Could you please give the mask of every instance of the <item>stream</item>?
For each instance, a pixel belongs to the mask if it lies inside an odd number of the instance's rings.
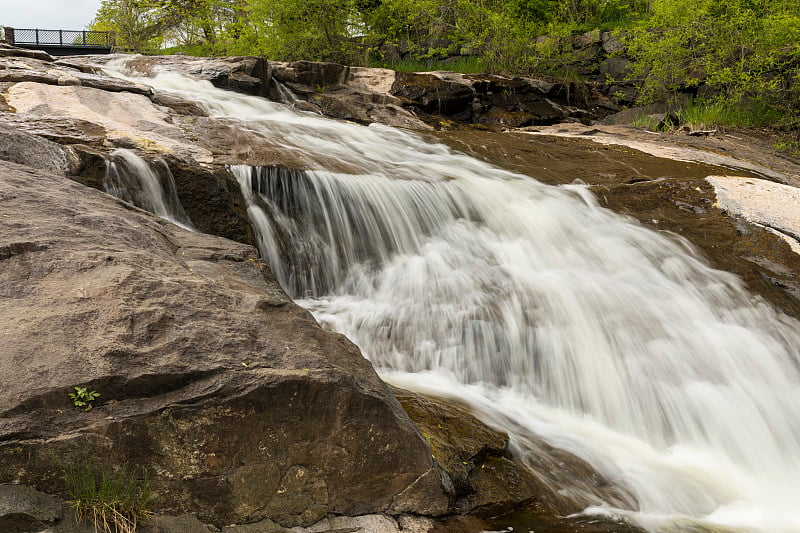
[[[652,230],[601,207],[584,185],[551,186],[488,164],[407,132],[379,125],[365,126],[330,120],[269,101],[217,89],[210,84],[166,72],[140,81],[200,104],[210,116],[236,120],[307,162],[308,170],[234,166],[263,255],[286,291],[328,328],[346,334],[389,382],[414,391],[455,398],[469,405],[484,422],[509,434],[513,452],[524,462],[531,462],[529,441],[535,436],[578,456],[637,499],[638,510],[621,509],[598,500],[583,513],[622,516],[650,531],[800,532],[800,325],[747,292],[736,276],[707,266],[685,242]]]

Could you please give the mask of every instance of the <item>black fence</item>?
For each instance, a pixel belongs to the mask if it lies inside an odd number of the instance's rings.
[[[110,32],[77,30],[52,30],[17,28],[4,27],[5,39],[11,45],[24,46],[63,47],[112,48],[112,38]]]

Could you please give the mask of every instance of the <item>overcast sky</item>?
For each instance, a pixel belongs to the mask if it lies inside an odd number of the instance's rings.
[[[101,3],[101,0],[0,0],[0,25],[14,27],[25,28],[83,30],[90,23]]]

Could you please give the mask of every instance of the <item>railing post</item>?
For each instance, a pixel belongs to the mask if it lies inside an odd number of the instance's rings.
[[[59,45],[62,46],[63,46],[63,30],[59,29]]]
[[[86,46],[87,42],[86,41],[86,32],[84,29],[82,32],[83,46]]]
[[[4,29],[5,40],[8,44],[13,45],[14,45],[15,41],[15,37],[14,28],[5,26],[3,29]]]
[[[39,45],[39,31],[38,29],[34,29],[35,33],[35,40],[37,45]]]

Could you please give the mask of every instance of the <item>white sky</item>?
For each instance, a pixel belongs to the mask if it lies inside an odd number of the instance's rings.
[[[5,26],[24,28],[82,30],[90,23],[101,3],[101,0],[0,0],[0,25]]]

